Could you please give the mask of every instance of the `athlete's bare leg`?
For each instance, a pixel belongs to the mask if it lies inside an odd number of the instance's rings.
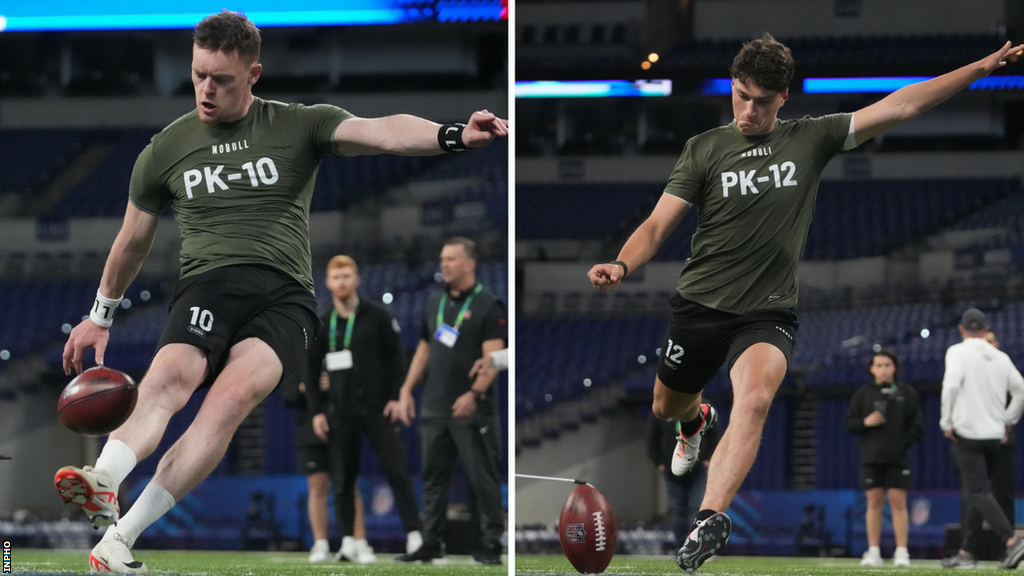
[[[683,422],[692,421],[698,417],[702,397],[701,393],[689,394],[678,392],[667,387],[657,376],[654,388],[654,400],[652,406],[653,415],[661,420],[674,419]]]
[[[317,472],[307,476],[308,490],[308,511],[311,529],[314,540],[326,540],[328,536],[328,512],[327,508],[329,484],[329,478],[327,472]]]
[[[897,547],[906,548],[908,544],[909,526],[909,518],[907,506],[907,490],[895,488],[890,488],[888,491],[888,499],[892,517],[893,529]]]
[[[272,348],[257,338],[248,338],[231,347],[226,365],[213,384],[192,424],[162,458],[152,482],[164,488],[178,502],[212,472],[223,457],[234,432],[248,414],[276,387],[282,376],[283,367]]]
[[[772,344],[758,343],[745,350],[737,360],[729,374],[733,383],[734,399],[728,426],[710,462],[706,491],[701,508],[725,513],[755,460],[763,428],[772,400],[786,372],[787,362],[783,353]]]
[[[147,457],[157,448],[171,417],[185,406],[190,397],[205,379],[207,372],[207,361],[205,355],[197,348],[189,344],[174,343],[163,346],[156,354],[147,373],[140,383],[137,405],[128,420],[110,435],[110,439],[122,441],[133,451],[138,462]]]
[[[884,492],[883,488],[879,487],[866,490],[867,506],[865,518],[867,537],[869,547],[879,547],[881,536],[883,520]]]

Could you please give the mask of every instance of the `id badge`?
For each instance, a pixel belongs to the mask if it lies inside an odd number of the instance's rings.
[[[446,324],[441,324],[436,331],[434,337],[441,343],[450,348],[453,348],[456,343],[460,333]]]
[[[327,371],[331,372],[335,371],[352,369],[353,361],[351,350],[344,350],[328,353],[325,358],[326,366]]]

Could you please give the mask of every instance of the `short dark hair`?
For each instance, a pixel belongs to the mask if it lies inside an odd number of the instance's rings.
[[[194,43],[197,47],[214,52],[230,53],[236,51],[242,61],[251,64],[258,61],[260,54],[261,37],[258,28],[242,13],[232,12],[225,9],[220,13],[208,16],[198,23],[195,28],[193,37]]]
[[[874,359],[879,356],[883,356],[889,358],[892,362],[894,366],[894,381],[898,378],[901,367],[899,359],[895,352],[893,350],[886,348],[882,348],[873,353],[867,365],[868,370],[870,374],[870,369],[874,362]]]
[[[776,92],[783,92],[788,88],[795,71],[795,65],[789,48],[776,40],[768,32],[744,44],[734,59],[729,70],[732,78],[745,82],[750,79],[762,88]]]
[[[478,256],[477,242],[465,237],[457,236],[450,238],[444,242],[443,246],[456,245],[460,245],[462,246],[467,257],[475,260]]]

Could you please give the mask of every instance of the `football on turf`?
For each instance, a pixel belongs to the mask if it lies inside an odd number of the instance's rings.
[[[580,484],[570,494],[563,507],[559,520],[559,537],[563,551],[570,562],[580,573],[600,573],[604,571],[614,555],[617,539],[617,523],[611,507],[602,494],[590,484]]]
[[[117,370],[102,366],[98,366],[84,371],[67,385],[59,399],[57,409],[59,421],[71,431],[88,436],[102,436],[110,433],[126,421],[135,407],[138,396],[138,387],[130,376]]]

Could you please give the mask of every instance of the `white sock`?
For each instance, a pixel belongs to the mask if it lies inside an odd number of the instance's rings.
[[[902,553],[903,554],[909,555],[909,550],[905,547],[897,547],[894,554],[898,555]]]
[[[172,495],[162,487],[150,481],[130,510],[117,523],[113,528],[123,536],[129,539],[133,544],[140,534],[144,530],[170,510],[176,503]]]
[[[104,446],[99,457],[96,462],[95,468],[103,470],[108,473],[115,486],[119,486],[131,471],[137,465],[137,459],[135,453],[124,443],[118,440],[110,439]]]
[[[880,547],[876,546],[869,546],[868,551],[869,555],[873,556],[880,557]]]

